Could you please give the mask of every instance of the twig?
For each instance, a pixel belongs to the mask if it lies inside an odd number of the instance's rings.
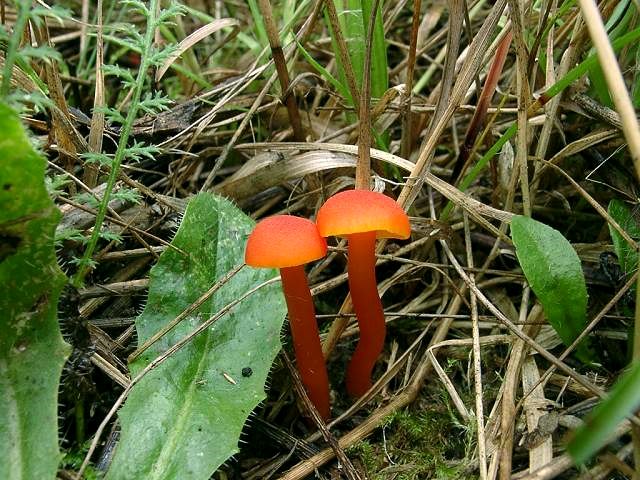
[[[530,89],[527,74],[528,55],[524,38],[524,28],[522,3],[515,0],[509,0],[509,8],[516,51],[516,86],[518,97],[518,106],[516,148],[515,167],[519,174],[522,197],[523,212],[527,216],[531,216],[531,205],[529,193],[528,164],[528,117],[527,113],[530,96]]]
[[[295,141],[304,141],[305,137],[294,92],[290,90],[290,80],[286,60],[280,42],[279,34],[273,16],[270,0],[259,0],[259,7],[262,14],[274,61],[281,87],[284,102],[286,107],[293,131]]]
[[[487,464],[483,398],[481,356],[479,326],[477,300],[474,293],[470,292],[471,315],[472,321],[473,356],[474,385],[476,410],[475,414],[477,426],[478,452],[478,456],[480,475],[480,479],[483,480],[487,478]],[[472,269],[474,265],[468,216],[466,211],[463,216],[467,259],[467,266]],[[470,273],[469,278],[472,285],[475,285],[475,275]]]
[[[500,477],[503,480],[507,480],[511,478],[513,444],[514,436],[516,410],[515,401],[515,396],[518,385],[518,379],[523,359],[528,353],[528,346],[520,339],[515,339],[512,345],[504,381],[503,382],[503,391],[501,405],[500,446],[497,453],[499,457]],[[523,291],[519,320],[522,322],[526,317],[526,313],[529,301],[530,290],[527,286]],[[531,326],[525,333],[531,334]]]
[[[376,15],[379,8],[379,0],[373,0],[371,15],[368,22],[365,53],[363,71],[362,88],[358,110],[359,118],[358,163],[357,161],[355,180],[355,188],[359,189],[370,190],[371,177],[370,154],[371,142],[371,114],[370,110],[371,82],[371,63],[373,36]]]
[[[344,70],[347,84],[350,93],[352,97],[353,105],[358,109],[360,104],[360,97],[355,76],[345,40],[343,35],[335,5],[333,0],[323,0],[328,15],[333,37],[336,42],[341,63]]]
[[[121,282],[116,282],[108,284],[97,284],[79,291],[80,298],[83,299],[93,298],[107,296],[112,296],[131,295],[136,293],[145,291],[148,288],[149,280],[145,278],[146,279],[140,279]]]
[[[315,406],[310,400],[297,371],[286,352],[282,351],[284,362],[290,373],[295,388],[298,395],[302,400],[305,406],[310,414],[313,421],[316,425],[324,438],[331,447],[336,456],[340,462],[346,476],[350,480],[361,480],[362,478],[333,435],[326,426]]]
[[[412,115],[411,108],[412,98],[413,78],[416,59],[416,53],[418,36],[420,24],[420,20],[421,0],[413,0],[413,5],[412,26],[405,78],[405,87],[402,104],[403,108],[403,120],[400,156],[404,158],[409,159],[412,141]]]

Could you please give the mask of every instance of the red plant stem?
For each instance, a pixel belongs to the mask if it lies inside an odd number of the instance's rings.
[[[481,93],[473,116],[470,122],[462,145],[451,176],[451,182],[455,184],[461,178],[467,166],[471,152],[478,136],[483,126],[491,100],[496,90],[498,82],[503,70],[506,59],[513,36],[513,31],[509,30],[498,45],[492,63],[485,79],[485,83]]]
[[[360,339],[349,364],[346,376],[346,385],[348,393],[354,397],[360,397],[372,386],[371,375],[376,362],[382,351],[384,344],[386,326],[381,301],[378,294],[375,273],[375,250],[376,231],[348,235],[348,277],[350,292],[360,331]]]
[[[289,320],[297,363],[297,367],[302,381],[311,400],[324,420],[328,420],[330,416],[329,387],[328,377],[324,357],[322,351],[313,303],[303,265],[280,269],[283,290],[288,309]]]

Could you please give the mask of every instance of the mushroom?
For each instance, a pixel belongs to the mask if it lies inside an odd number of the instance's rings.
[[[381,301],[377,291],[377,283],[375,275],[375,238],[396,238],[405,239],[410,236],[410,227],[407,215],[393,199],[382,194],[366,190],[348,190],[337,194],[328,199],[319,210],[316,221],[321,236],[342,236],[348,239],[348,279],[351,297],[360,330],[360,339],[348,367],[346,374],[346,387],[350,396],[361,397],[371,386],[371,373],[384,346],[385,332],[385,322]]]
[[[245,263],[253,267],[279,268],[287,307],[298,371],[311,400],[324,420],[330,418],[329,390],[328,376],[321,347],[313,302],[304,270],[304,264],[325,256],[327,248],[325,239],[319,235],[316,225],[311,221],[303,218],[287,215],[277,215],[265,219],[258,223],[248,239],[245,252]]]

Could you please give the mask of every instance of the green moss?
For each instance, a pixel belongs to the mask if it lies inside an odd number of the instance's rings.
[[[399,480],[454,479],[476,478],[475,465],[469,458],[475,446],[473,428],[460,424],[451,413],[446,403],[437,402],[432,410],[417,412],[407,410],[396,412],[385,421],[378,439],[358,443],[349,450],[349,455],[360,463],[370,479],[377,480],[395,479]]]

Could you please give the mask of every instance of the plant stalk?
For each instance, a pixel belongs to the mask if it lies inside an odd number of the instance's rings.
[[[412,134],[412,129],[411,106],[412,98],[413,78],[416,59],[417,42],[420,24],[420,20],[421,0],[413,0],[413,9],[412,28],[409,49],[405,79],[405,87],[404,98],[402,103],[404,110],[401,144],[401,156],[408,160],[411,152]]]
[[[147,20],[146,30],[144,40],[144,50],[141,55],[141,62],[132,96],[129,110],[122,128],[117,148],[108,178],[104,195],[98,209],[94,226],[92,233],[76,273],[72,279],[72,285],[80,287],[91,268],[89,262],[94,252],[98,242],[101,230],[106,214],[111,195],[117,179],[121,164],[124,158],[127,145],[138,111],[138,107],[150,64],[151,51],[154,41],[154,35],[156,27],[157,15],[160,0],[151,0],[149,8],[150,16]]]
[[[290,89],[290,78],[288,72],[286,61],[280,41],[278,31],[273,16],[270,0],[259,0],[259,7],[262,14],[274,62],[281,87],[283,99],[286,107],[293,131],[295,141],[304,142],[305,137],[300,115],[294,93]]]
[[[332,32],[338,48],[338,53],[344,69],[347,85],[352,98],[353,104],[355,108],[359,108],[360,98],[353,68],[346,43],[340,25],[337,11],[333,0],[324,0],[325,5],[331,26]]]
[[[359,110],[358,108],[359,119],[358,161],[356,167],[356,172],[355,185],[356,189],[370,190],[371,172],[370,158],[371,138],[371,115],[370,108],[371,86],[371,60],[372,54],[373,34],[376,16],[379,6],[379,0],[375,0],[372,6],[371,15],[368,22],[366,34],[366,48],[363,69],[362,90],[360,95]]]

